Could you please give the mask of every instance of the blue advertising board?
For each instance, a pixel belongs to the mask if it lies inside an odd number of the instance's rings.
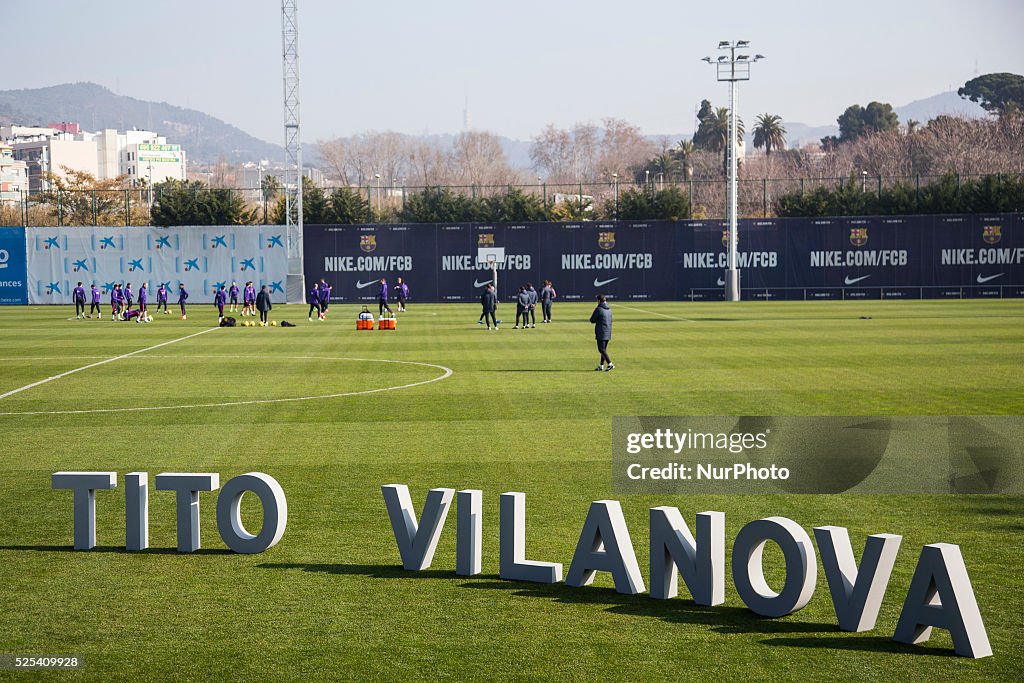
[[[26,235],[24,227],[0,227],[0,305],[23,305],[28,303],[27,294]]]

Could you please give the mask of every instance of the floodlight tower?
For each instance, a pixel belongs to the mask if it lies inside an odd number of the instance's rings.
[[[298,0],[281,0],[282,20],[285,156],[285,169],[283,179],[286,206],[287,262],[286,298],[290,302],[303,303],[305,294],[303,267],[302,157],[301,152],[298,47]]]
[[[737,41],[720,41],[717,49],[729,52],[714,61],[709,57],[704,57],[703,61],[716,66],[717,80],[730,82],[730,94],[728,130],[729,160],[728,196],[728,260],[725,281],[725,299],[731,301],[740,301],[740,281],[737,256],[738,234],[737,229],[737,120],[736,116],[737,96],[736,82],[750,79],[750,64],[765,58],[759,53],[751,60],[747,54],[736,54],[737,50],[749,49],[750,42],[746,40]]]

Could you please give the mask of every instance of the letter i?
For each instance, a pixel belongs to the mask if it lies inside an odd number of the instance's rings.
[[[125,475],[126,525],[126,550],[143,550],[149,547],[148,528],[148,472],[133,472]]]

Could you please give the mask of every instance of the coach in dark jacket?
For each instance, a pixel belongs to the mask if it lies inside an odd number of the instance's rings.
[[[590,318],[590,322],[595,325],[595,337],[601,360],[595,370],[600,371],[609,371],[615,367],[607,353],[607,348],[612,336],[612,313],[604,295],[599,295],[597,299],[598,303]]]
[[[272,308],[271,298],[266,285],[263,285],[260,292],[257,295],[255,305],[260,314],[260,319],[261,325],[266,326],[269,312]]]
[[[498,329],[498,324],[495,315],[497,300],[496,293],[493,284],[488,284],[485,290],[481,296],[482,314],[481,318],[485,320],[487,324],[489,330],[493,321],[494,329]]]

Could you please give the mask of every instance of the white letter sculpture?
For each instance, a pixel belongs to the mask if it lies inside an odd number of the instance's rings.
[[[148,520],[148,472],[133,472],[125,475],[126,549],[132,551],[144,550],[149,547]]]
[[[461,490],[457,495],[456,575],[473,576],[481,573],[482,569],[482,490]]]
[[[430,567],[455,490],[442,488],[431,489],[428,493],[419,525],[417,521],[407,485],[394,484],[381,486],[390,521],[402,561],[404,570],[423,570]]]
[[[58,472],[52,474],[51,481],[52,489],[73,489],[74,550],[87,550],[96,547],[95,490],[107,490],[116,488],[116,472]]]
[[[816,585],[817,567],[815,553],[809,537],[801,526],[786,517],[770,517],[750,522],[741,529],[734,542],[732,561],[733,580],[739,595],[748,608],[761,616],[776,617],[783,616],[805,607],[811,599]],[[770,539],[780,546],[785,558],[786,576],[782,592],[776,593],[768,586],[763,573],[762,554],[765,545]]]
[[[696,604],[711,606],[723,603],[725,588],[725,540],[724,536],[725,516],[722,512],[704,512],[697,515],[697,540],[695,541],[678,508],[665,506],[650,509],[650,596],[656,599],[670,599],[678,594],[678,572],[682,573],[683,579]]]
[[[612,499],[592,502],[573,556],[566,579],[566,586],[580,587],[591,584],[597,571],[605,571],[612,574],[616,592],[632,595],[644,592],[645,588],[620,503]]]
[[[156,490],[176,491],[177,525],[177,548],[179,552],[194,552],[200,548],[199,500],[199,491],[215,491],[219,486],[219,473],[161,473],[156,476]]]
[[[503,579],[525,581],[547,584],[556,583],[562,579],[562,564],[525,560],[526,537],[525,528],[525,492],[508,492],[500,495],[499,534],[499,576]]]
[[[867,538],[859,569],[856,563],[847,529],[842,527],[827,526],[813,528],[840,629],[853,632],[869,631],[874,628],[902,539],[900,535],[884,534],[871,535]]]
[[[287,522],[287,502],[282,488],[274,478],[264,473],[253,472],[236,476],[229,480],[218,495],[216,514],[218,530],[225,544],[234,552],[249,554],[259,553],[277,544],[283,536]],[[260,499],[263,510],[263,520],[260,532],[256,535],[250,534],[243,525],[240,513],[240,506],[243,495],[247,491],[253,493]]]
[[[973,590],[959,546],[945,543],[924,545],[913,576],[894,635],[894,640],[911,645],[929,640],[932,627],[939,627],[950,631],[956,654],[967,657],[980,658],[991,656],[992,651]]]

